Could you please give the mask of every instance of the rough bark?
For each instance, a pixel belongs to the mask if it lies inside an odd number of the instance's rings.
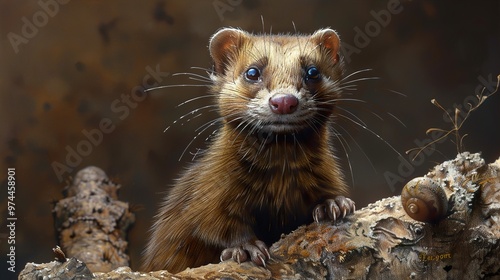
[[[186,270],[175,275],[162,271],[145,273],[133,272],[126,266],[107,273],[93,273],[95,279],[301,279],[484,279],[496,279],[500,278],[500,187],[500,159],[488,166],[478,154],[461,153],[456,159],[440,164],[423,177],[431,181],[446,194],[443,197],[448,206],[432,223],[414,220],[406,212],[402,205],[400,196],[390,197],[371,204],[335,224],[327,223],[306,225],[285,236],[271,247],[272,259],[265,268],[246,263],[240,265],[231,261]],[[89,275],[81,267],[74,264],[77,260],[71,259],[63,263],[55,261],[48,264],[37,265],[29,263],[21,274],[19,279],[30,279],[50,273],[58,274],[66,263],[72,262],[73,279],[77,279],[75,270],[79,268],[82,274]],[[423,197],[431,204],[435,202],[433,198]],[[425,183],[422,189],[429,187]]]
[[[87,264],[88,268],[94,272],[108,272],[116,268],[129,265],[129,257],[126,252],[127,246],[126,236],[135,219],[135,215],[129,211],[129,204],[118,200],[118,190],[121,186],[112,182],[101,168],[90,166],[79,171],[71,184],[64,189],[63,193],[65,197],[54,205],[53,213],[58,240],[62,250],[68,257],[73,257]]]

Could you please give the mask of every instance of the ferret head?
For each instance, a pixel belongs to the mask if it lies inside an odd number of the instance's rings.
[[[227,124],[240,130],[256,131],[277,134],[297,134],[306,129],[317,130],[328,122],[334,111],[336,100],[340,95],[339,85],[343,70],[342,62],[339,56],[340,41],[335,31],[328,29],[321,29],[310,35],[253,35],[238,29],[227,28],[219,31],[211,38],[209,49],[214,62],[214,73],[210,76],[214,82],[212,90],[217,96],[221,115]]]

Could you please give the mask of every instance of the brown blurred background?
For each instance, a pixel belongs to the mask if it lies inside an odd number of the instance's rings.
[[[232,26],[255,32],[263,31],[262,16],[266,32],[296,32],[309,33],[319,28],[330,26],[338,31],[346,47],[347,73],[363,69],[374,69],[355,77],[376,77],[380,79],[360,82],[352,97],[368,101],[365,105],[349,106],[349,110],[365,121],[369,129],[385,139],[386,144],[369,131],[346,121],[340,123],[352,171],[347,176],[358,208],[383,197],[399,194],[404,181],[423,174],[437,162],[453,158],[456,153],[455,144],[448,141],[437,145],[419,160],[405,169],[389,144],[406,158],[405,151],[430,138],[424,132],[431,127],[449,128],[451,124],[443,119],[443,112],[432,105],[429,100],[436,98],[447,109],[453,110],[454,103],[463,106],[479,88],[486,85],[488,92],[495,88],[496,77],[500,72],[500,1],[323,1],[248,1],[244,0],[184,1],[152,0],[144,1],[14,1],[0,0],[0,155],[0,211],[3,225],[0,229],[1,275],[13,276],[6,269],[7,240],[6,215],[6,174],[9,167],[16,167],[16,271],[20,271],[27,261],[46,262],[53,259],[51,251],[56,242],[51,213],[51,201],[59,199],[66,180],[87,165],[98,165],[123,186],[119,197],[139,209],[136,223],[129,235],[133,269],[138,269],[140,253],[145,244],[147,232],[161,196],[192,157],[189,153],[204,147],[203,141],[214,129],[201,134],[178,162],[187,145],[198,133],[197,128],[216,116],[207,110],[199,117],[173,122],[192,110],[210,104],[206,98],[178,107],[181,102],[206,93],[205,87],[185,87],[155,90],[142,101],[126,100],[145,80],[150,84],[202,84],[172,73],[191,72],[206,75],[204,71],[189,67],[211,68],[207,47],[210,36],[221,27]],[[466,149],[474,152],[481,151],[489,162],[500,156],[499,141],[500,94],[495,94],[472,115],[462,129]],[[102,119],[109,119],[114,128],[87,151],[81,146],[86,155],[72,167],[68,166],[67,155],[87,139],[84,132],[97,131]],[[67,165],[73,172],[62,172],[59,179],[52,165],[56,163]],[[388,173],[399,176],[398,182],[387,182]],[[337,142],[339,157],[346,159],[345,150]]]

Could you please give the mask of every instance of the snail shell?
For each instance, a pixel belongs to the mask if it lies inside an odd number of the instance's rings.
[[[436,181],[426,177],[417,177],[408,182],[404,187],[401,194],[401,202],[407,214],[415,220],[425,222],[436,222],[445,217],[448,210],[448,200],[444,191]]]

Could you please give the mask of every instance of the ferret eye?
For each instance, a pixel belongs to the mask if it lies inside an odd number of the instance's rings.
[[[245,77],[248,81],[253,82],[258,81],[261,75],[260,71],[259,69],[255,67],[250,67],[245,73]]]
[[[321,75],[319,71],[315,66],[310,66],[312,67],[307,68],[305,78],[306,82],[309,81],[313,82],[315,81],[319,81],[319,80],[321,77]]]

